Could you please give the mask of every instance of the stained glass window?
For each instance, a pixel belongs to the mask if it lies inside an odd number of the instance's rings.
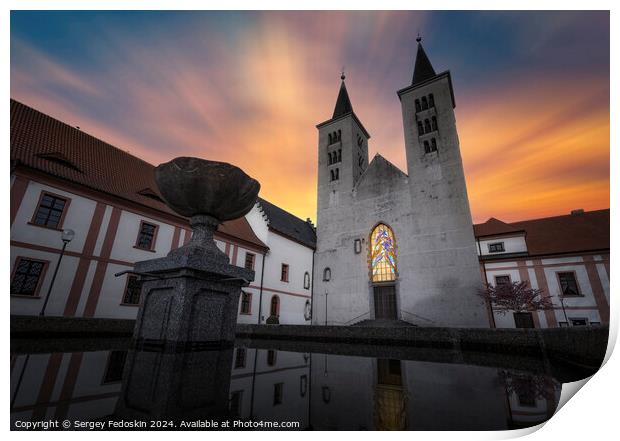
[[[396,265],[395,244],[393,232],[387,225],[379,224],[373,231],[371,235],[371,254],[370,258],[371,276],[373,282],[391,281],[396,279]]]

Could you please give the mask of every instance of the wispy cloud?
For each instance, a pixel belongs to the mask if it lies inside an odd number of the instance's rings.
[[[370,155],[378,151],[406,171],[400,104],[395,92],[410,81],[415,45],[413,41],[418,30],[432,36],[434,14],[410,12],[268,12],[246,14],[192,15],[192,19],[164,22],[161,14],[126,24],[107,20],[88,22],[91,32],[80,42],[70,32],[75,22],[67,22],[58,39],[68,46],[79,44],[87,60],[51,50],[24,29],[12,37],[11,96],[156,164],[184,154],[235,163],[262,182],[262,196],[302,217],[315,217],[317,139],[316,124],[330,117],[339,87],[339,71],[344,64],[347,74],[347,85],[356,112],[372,135]],[[453,70],[457,99],[457,121],[474,219],[482,221],[491,216],[509,220],[566,212],[572,208],[601,208],[609,205],[609,73],[598,69],[559,72],[547,66],[511,74],[505,72],[489,81],[487,72],[493,69],[493,59],[489,59],[485,78],[461,76],[458,70]],[[542,32],[539,47],[521,48],[519,54],[549,50],[557,35],[576,23],[564,15]],[[460,53],[429,49],[430,60],[439,59],[439,69],[468,62]],[[529,28],[541,25],[528,22]]]

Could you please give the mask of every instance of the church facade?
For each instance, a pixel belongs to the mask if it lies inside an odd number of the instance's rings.
[[[318,125],[318,151],[317,242],[315,257],[313,324],[349,325],[366,320],[398,320],[423,326],[489,327],[489,320],[485,305],[477,294],[480,287],[480,273],[454,112],[455,104],[450,72],[436,73],[419,40],[412,84],[398,91],[402,110],[407,166],[407,174],[378,154],[369,162],[368,151],[369,133],[355,113],[347,92],[344,74],[332,118]]]

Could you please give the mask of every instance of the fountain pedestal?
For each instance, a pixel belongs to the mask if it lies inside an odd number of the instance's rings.
[[[161,193],[168,205],[179,213],[189,217],[193,232],[190,242],[171,252],[165,257],[136,263],[134,271],[142,276],[141,303],[134,332],[134,340],[144,343],[171,345],[176,347],[230,343],[234,340],[238,306],[242,286],[248,285],[254,278],[254,271],[231,265],[228,258],[215,244],[213,235],[220,221],[238,218],[247,213],[254,205],[260,185],[236,167],[226,164],[192,158],[178,158],[156,168],[156,180]]]

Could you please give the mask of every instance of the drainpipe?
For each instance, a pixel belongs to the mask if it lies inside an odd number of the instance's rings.
[[[315,253],[316,249],[313,249],[312,259],[311,274],[311,297],[310,318],[310,326],[314,325],[313,324],[313,320],[314,300],[314,273]]]
[[[261,276],[261,281],[259,293],[259,303],[258,320],[258,324],[261,324],[262,308],[263,287],[264,281],[264,272],[266,256],[267,252],[266,251],[263,255],[262,263]]]
[[[479,254],[482,261],[483,267],[484,280],[485,288],[488,282],[488,281],[486,269],[486,264],[484,260],[482,258],[482,253],[481,249],[480,240],[476,237],[476,241],[478,245]],[[497,328],[494,316],[494,313],[492,305],[490,301],[489,300],[489,305],[492,324],[492,328]]]

